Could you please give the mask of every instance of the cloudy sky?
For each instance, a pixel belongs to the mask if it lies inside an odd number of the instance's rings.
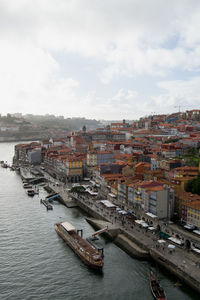
[[[200,0],[194,0],[23,0],[0,0],[0,88],[1,110],[2,114],[18,112],[26,113],[63,115],[67,117],[81,117],[101,119],[134,119],[153,113],[166,113],[175,111],[200,108]]]

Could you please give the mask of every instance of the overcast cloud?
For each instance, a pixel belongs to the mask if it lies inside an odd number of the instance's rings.
[[[80,116],[99,119],[134,119],[152,113],[167,113],[178,109],[174,107],[181,105],[181,110],[200,108],[200,36],[199,32],[200,24],[200,0],[194,0],[48,0],[0,0],[0,85],[1,113],[14,112],[63,115],[67,117]]]

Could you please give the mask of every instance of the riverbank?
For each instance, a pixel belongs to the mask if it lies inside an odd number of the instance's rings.
[[[114,224],[119,232],[111,239],[115,243],[126,252],[133,257],[136,257],[142,259],[151,259],[165,268],[172,273],[183,282],[195,290],[200,294],[200,273],[198,265],[195,263],[199,260],[199,256],[178,247],[173,251],[169,250],[167,246],[168,244],[166,240],[165,245],[160,245],[158,241],[160,239],[152,233],[145,230],[141,228],[137,225],[130,224],[122,225],[119,221],[115,221],[114,222],[115,218],[111,217],[109,212],[104,209],[99,209],[97,205],[88,200],[86,201],[80,198],[75,197],[76,200],[79,207],[89,214],[91,216],[96,219],[90,220],[90,222],[96,229],[101,229],[106,226],[110,223],[110,226]],[[109,217],[112,221],[112,223],[110,222]],[[109,235],[106,233],[107,237]]]
[[[27,142],[32,141],[36,141],[40,140],[40,137],[23,137],[19,138],[13,137],[0,137],[0,143],[15,142],[22,142],[26,141]]]
[[[106,227],[108,228],[108,232],[104,232],[104,235],[111,239],[114,243],[131,256],[135,258],[142,259],[149,259],[150,257],[148,251],[145,250],[136,243],[133,240],[126,236],[126,233],[118,226],[114,225],[110,222],[104,221],[98,219],[86,218],[86,219],[90,225],[91,224],[95,229],[102,229]]]
[[[64,206],[53,202],[53,211],[47,211],[40,203],[40,198],[46,198],[47,194],[41,186],[39,197],[37,194],[32,198],[28,197],[26,191],[24,190],[18,173],[12,172],[8,169],[0,168],[1,176],[1,208],[0,212],[1,220],[1,234],[0,246],[2,250],[0,274],[1,290],[1,300],[29,299],[31,294],[31,298],[44,300],[55,299],[64,300],[69,299],[73,300],[77,299],[98,300],[104,299],[131,300],[152,299],[149,283],[149,274],[150,270],[156,272],[155,265],[147,261],[143,261],[138,259],[133,259],[113,243],[106,239],[100,237],[99,241],[95,242],[97,246],[104,248],[104,268],[102,274],[97,274],[86,267],[72,251],[57,235],[54,229],[54,223],[62,221],[67,221],[74,225],[77,229],[83,229],[83,234],[85,238],[91,235],[95,231],[88,223],[85,219],[88,215],[80,209],[68,209]],[[198,294],[186,285],[181,287],[174,276],[169,275],[163,268],[158,268],[160,282],[165,290],[168,299],[185,300],[199,300]],[[13,152],[14,143],[8,144],[1,144],[0,152],[2,160],[7,161],[10,165]],[[55,178],[54,183],[59,182]],[[69,184],[66,188],[70,188]]]
[[[189,254],[186,250],[177,247],[172,253],[168,248],[167,240],[164,245],[160,245],[158,241],[160,239],[154,233],[142,228],[134,222],[126,222],[125,225],[115,211],[111,211],[97,201],[95,201],[89,198],[85,198],[79,195],[74,194],[70,196],[72,197],[74,205],[79,207],[87,213],[88,215],[93,217],[93,219],[87,218],[88,222],[97,229],[101,229],[108,225],[109,229],[109,233],[104,233],[117,245],[130,255],[140,259],[152,259],[172,273],[182,281],[195,290],[200,294],[200,274],[198,266],[195,262],[198,261],[198,257],[190,252]],[[72,202],[67,192],[63,185],[58,186],[53,182],[49,185],[52,191],[59,192],[62,197],[62,201],[61,203],[67,206],[67,201]]]

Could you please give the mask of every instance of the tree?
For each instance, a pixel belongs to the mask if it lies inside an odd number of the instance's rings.
[[[74,186],[76,187],[72,187],[70,191],[70,192],[75,193],[80,193],[85,192],[85,188],[82,186]]]
[[[188,156],[192,156],[192,157],[196,156],[198,152],[196,148],[193,147],[189,149],[187,153]]]
[[[198,177],[188,182],[187,187],[186,185],[186,190],[187,192],[191,192],[192,194],[196,194],[200,195],[200,178],[198,175]]]

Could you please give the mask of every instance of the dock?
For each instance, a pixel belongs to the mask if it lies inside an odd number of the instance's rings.
[[[103,233],[113,241],[117,245],[130,255],[130,256],[142,259],[150,259],[158,263],[172,273],[183,282],[191,287],[199,293],[200,293],[200,274],[198,260],[199,262],[199,256],[183,248],[177,246],[173,252],[170,251],[167,246],[169,242],[167,240],[165,246],[159,244],[160,237],[157,237],[153,232],[147,231],[136,224],[127,222],[125,224],[119,219],[116,220],[114,215],[110,214],[109,210],[103,209],[99,206],[97,202],[93,201],[88,198],[84,199],[75,195],[75,197],[80,208],[87,212],[93,218],[87,218],[88,222],[97,229],[101,229],[106,226],[111,230],[107,232]],[[111,234],[113,228],[113,234]]]
[[[85,218],[89,224],[90,224],[95,228],[101,230],[106,227],[107,227],[108,231],[104,232],[103,234],[109,238],[118,246],[127,253],[131,256],[135,258],[148,260],[150,257],[149,252],[145,250],[132,240],[131,239],[126,237],[123,231],[120,227],[115,225],[110,222],[101,220],[99,219],[92,218],[86,217],[88,218]]]
[[[53,206],[48,202],[49,201],[45,199],[41,199],[41,203],[45,206],[47,210],[53,210]]]
[[[54,194],[59,194],[59,197],[57,197],[57,201],[69,208],[77,207],[78,205],[75,199],[70,198],[67,191],[63,186],[57,186],[57,185],[53,183],[49,183],[48,185],[43,188],[49,193]]]

